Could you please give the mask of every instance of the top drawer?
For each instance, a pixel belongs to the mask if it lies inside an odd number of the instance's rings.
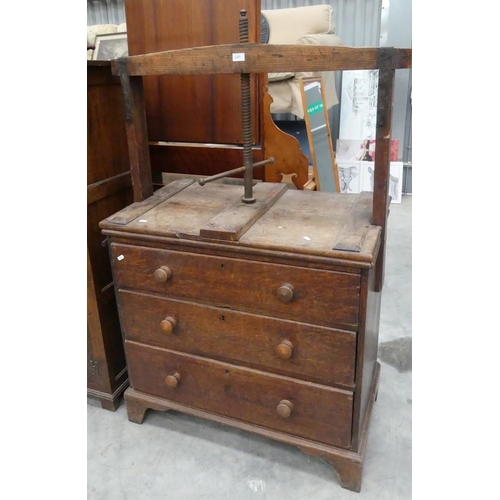
[[[111,247],[115,281],[118,286],[159,293],[167,296],[194,299],[220,306],[229,307],[327,326],[334,324],[357,325],[359,304],[360,275],[343,273],[213,256],[112,243]]]

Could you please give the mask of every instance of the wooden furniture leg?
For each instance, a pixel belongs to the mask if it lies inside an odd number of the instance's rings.
[[[158,411],[167,411],[172,409],[166,401],[158,399],[159,398],[146,397],[142,394],[129,387],[124,394],[124,398],[126,402],[127,414],[129,421],[140,424],[144,421],[146,410],[151,409]]]
[[[130,387],[124,392],[124,397],[126,405],[128,420],[133,423],[142,424],[145,417],[146,410],[148,409],[148,406],[146,405],[138,399],[134,397],[133,391]]]
[[[238,422],[232,419],[208,413],[204,411],[186,407],[184,405],[148,395],[137,391],[129,387],[124,393],[129,421],[140,424],[143,422],[147,408],[162,411],[174,410],[215,421],[224,425],[228,425],[242,429],[249,430],[268,438],[294,445],[307,454],[317,456],[331,464],[337,475],[340,485],[344,488],[352,491],[359,492],[361,488],[363,466],[372,411],[378,391],[380,364],[376,363],[373,379],[370,392],[370,396],[362,431],[359,448],[357,452],[341,449],[299,438],[295,438],[281,433]]]
[[[322,447],[308,447],[298,446],[302,451],[313,456],[317,456],[330,463],[336,472],[340,484],[343,488],[360,493],[362,478],[362,473],[370,423],[373,406],[378,394],[378,388],[380,369],[380,363],[377,362],[370,392],[370,397],[363,426],[358,453],[330,448]]]
[[[117,410],[119,406],[119,399],[114,399],[114,400],[102,398],[100,398],[100,403],[102,408],[113,412]]]

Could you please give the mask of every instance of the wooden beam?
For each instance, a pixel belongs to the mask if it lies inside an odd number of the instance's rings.
[[[123,58],[112,62],[113,74],[119,74],[123,94],[123,98],[125,109],[125,121],[129,154],[130,167],[133,191],[134,201],[139,202],[149,198],[153,193],[152,177],[145,107],[142,77],[129,75],[125,66]]]
[[[117,175],[92,184],[87,186],[87,205],[91,204],[99,200],[112,195],[125,189],[131,186],[130,170]]]
[[[374,173],[373,214],[372,224],[382,227],[381,238],[381,245],[376,263],[375,284],[375,291],[380,292],[383,286],[384,274],[385,250],[387,215],[390,201],[388,193],[389,186],[390,154],[392,111],[395,71],[392,67],[392,62],[394,58],[393,48],[381,48],[379,54],[379,74],[377,108],[376,143]]]
[[[357,70],[362,69],[378,69],[380,48],[370,47],[275,45],[251,43],[247,44],[235,44],[199,47],[159,52],[128,57],[121,59],[130,76],[151,75],[264,73],[277,72]],[[411,49],[393,49],[393,57],[388,63],[390,69],[411,68]],[[116,65],[112,71],[116,72]]]

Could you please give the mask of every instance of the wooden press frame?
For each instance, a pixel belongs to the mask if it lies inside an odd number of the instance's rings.
[[[389,205],[389,174],[393,92],[396,69],[411,68],[412,49],[382,48],[279,45],[271,45],[255,43],[221,45],[174,50],[120,58],[112,62],[113,74],[120,76],[124,97],[126,122],[134,200],[141,201],[153,195],[153,187],[142,81],[143,76],[177,75],[184,74],[198,75],[205,74],[243,74],[279,72],[305,72],[379,69],[377,112],[375,166],[372,219],[372,224],[382,228],[382,241],[376,264],[376,291],[381,291],[383,285],[387,218]]]

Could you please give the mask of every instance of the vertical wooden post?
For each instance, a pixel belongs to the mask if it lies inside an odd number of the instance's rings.
[[[125,57],[120,59],[113,61],[113,73],[119,76],[122,88],[125,111],[126,128],[134,201],[138,202],[150,197],[153,193],[152,177],[149,148],[142,77],[140,76],[130,76],[127,70]]]
[[[382,227],[382,240],[376,264],[375,283],[375,291],[380,292],[383,286],[384,276],[385,249],[387,218],[389,203],[389,189],[390,150],[393,94],[395,71],[392,67],[393,48],[380,48],[377,111],[376,140],[374,181],[373,206],[373,217],[372,224]]]

